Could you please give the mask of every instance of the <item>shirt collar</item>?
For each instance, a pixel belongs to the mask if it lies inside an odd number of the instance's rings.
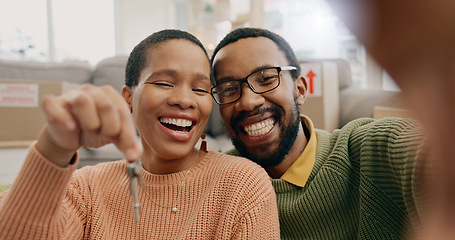
[[[281,179],[298,186],[303,187],[306,183],[309,177],[315,163],[317,142],[313,124],[311,120],[306,115],[300,115],[301,120],[308,130],[310,134],[310,137],[304,150],[301,154],[297,159],[288,169],[281,177]]]

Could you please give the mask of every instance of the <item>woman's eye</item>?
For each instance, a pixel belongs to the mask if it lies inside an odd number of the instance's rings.
[[[205,89],[199,88],[195,89],[192,90],[196,92],[206,93],[210,93],[210,91]]]
[[[152,83],[148,83],[150,84],[158,86],[167,87],[173,87],[173,85],[169,83],[161,82],[150,82]]]

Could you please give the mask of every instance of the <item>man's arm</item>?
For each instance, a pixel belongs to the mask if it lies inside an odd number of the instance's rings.
[[[401,88],[410,107],[416,111],[417,117],[424,125],[427,130],[429,141],[436,155],[433,161],[433,172],[425,168],[426,175],[434,175],[438,184],[434,184],[432,188],[437,195],[433,204],[433,216],[423,219],[430,239],[446,238],[450,236],[455,237],[455,208],[453,204],[455,200],[455,150],[453,138],[455,134],[455,66],[455,1],[448,0],[427,1],[423,0],[386,1],[378,0],[328,0],[337,13],[377,62],[385,68]]]

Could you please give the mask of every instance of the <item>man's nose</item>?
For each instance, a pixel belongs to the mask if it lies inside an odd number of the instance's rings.
[[[243,83],[242,86],[242,94],[239,100],[235,103],[235,107],[236,111],[253,111],[256,107],[261,105],[265,102],[265,98],[260,94],[258,94],[254,93],[247,83]]]

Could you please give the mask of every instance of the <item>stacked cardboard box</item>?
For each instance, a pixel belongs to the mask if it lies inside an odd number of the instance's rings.
[[[37,137],[45,122],[45,116],[40,107],[43,97],[47,95],[60,95],[70,89],[76,88],[79,84],[56,81],[33,81],[10,79],[0,79],[0,147],[25,147],[30,145]]]

